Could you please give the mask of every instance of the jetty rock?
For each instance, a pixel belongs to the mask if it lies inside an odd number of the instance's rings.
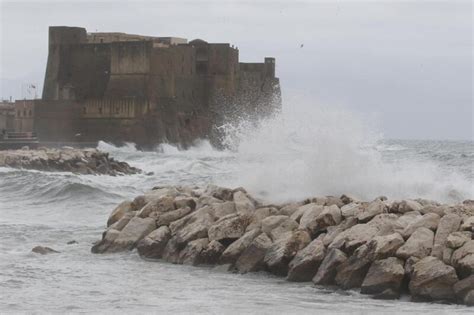
[[[380,197],[372,201],[361,201],[343,195],[339,197],[329,196],[307,198],[303,201],[283,204],[270,204],[252,196],[243,188],[232,189],[210,185],[206,187],[158,186],[132,200],[120,202],[105,221],[107,228],[90,250],[94,253],[112,253],[136,250],[143,259],[198,266],[212,266],[216,269],[239,273],[266,272],[294,281],[347,290],[358,290],[377,299],[395,299],[409,295],[412,301],[426,301],[472,305],[474,301],[474,237],[472,229],[473,208],[467,202],[448,205],[422,199],[393,201]]]
[[[70,172],[78,174],[103,175],[125,175],[141,173],[140,169],[131,166],[125,162],[118,161],[111,157],[107,152],[103,152],[93,148],[87,149],[81,149],[69,147],[55,148],[48,148],[43,147],[32,150],[26,148],[19,150],[10,150],[0,151],[0,167],[9,167],[21,169],[30,169],[42,171],[51,171]]]

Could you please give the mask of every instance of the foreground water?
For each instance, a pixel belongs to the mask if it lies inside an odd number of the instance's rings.
[[[214,271],[211,269],[142,261],[135,252],[109,255],[94,255],[90,253],[91,244],[100,237],[106,218],[115,205],[126,198],[131,198],[156,185],[165,184],[200,185],[211,183],[247,187],[255,194],[267,199],[279,201],[311,195],[334,194],[349,192],[365,198],[372,198],[382,193],[392,198],[419,196],[449,201],[473,198],[473,180],[474,146],[473,142],[413,141],[385,141],[358,153],[346,152],[346,159],[354,161],[353,165],[343,160],[337,160],[341,153],[336,150],[332,156],[317,157],[308,147],[287,147],[280,152],[272,150],[273,159],[251,150],[253,142],[241,143],[236,150],[216,151],[205,142],[185,152],[164,144],[154,152],[139,152],[130,145],[119,148],[103,143],[98,146],[120,159],[154,174],[117,177],[103,176],[83,176],[66,173],[51,173],[0,168],[0,312],[117,312],[240,313],[312,313],[318,311],[326,313],[446,313],[471,313],[472,309],[462,306],[373,300],[354,292],[332,291],[315,287],[308,283],[296,284],[264,274],[239,275]],[[50,246],[62,253],[42,256],[30,252],[35,245]],[[309,163],[308,156],[318,159],[317,163],[326,163],[325,168]],[[366,167],[362,157],[368,159],[370,163]],[[74,239],[78,244],[66,244]]]

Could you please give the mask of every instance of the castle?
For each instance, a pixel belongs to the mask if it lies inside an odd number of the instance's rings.
[[[226,120],[240,116],[257,117],[270,114],[281,107],[279,79],[275,77],[275,58],[266,57],[263,63],[239,63],[239,50],[227,43],[209,43],[200,39],[189,41],[183,38],[142,36],[122,33],[87,33],[86,28],[55,26],[49,28],[49,52],[42,96],[41,100],[20,100],[15,102],[15,130],[19,132],[35,132],[42,142],[92,143],[101,140],[117,143],[124,142],[133,142],[144,148],[166,141],[186,146],[198,138],[208,138],[217,144],[219,139],[214,127]]]

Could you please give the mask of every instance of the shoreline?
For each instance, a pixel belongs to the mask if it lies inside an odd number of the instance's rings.
[[[380,299],[397,299],[408,292],[412,301],[428,301],[474,305],[474,201],[468,200],[456,205],[444,205],[428,200],[412,200],[390,201],[383,197],[370,202],[357,201],[348,196],[311,198],[300,202],[281,205],[265,205],[248,194],[243,188],[231,189],[214,186],[204,188],[176,187],[156,187],[131,201],[125,201],[115,208],[109,217],[103,236],[90,250],[94,253],[112,253],[137,249],[139,255],[147,260],[160,259],[173,264],[208,265],[222,270],[240,273],[263,271],[297,282],[312,282],[317,285],[335,287],[345,290],[360,288],[360,292]]]

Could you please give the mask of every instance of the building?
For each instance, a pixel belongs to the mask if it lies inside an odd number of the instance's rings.
[[[15,108],[15,103],[10,101],[2,100],[4,101],[0,101],[0,132],[6,131],[5,132],[14,130]]]
[[[275,77],[275,58],[266,57],[263,63],[239,63],[239,50],[227,43],[211,43],[198,39],[189,42],[185,39],[174,37],[156,37],[117,33],[87,33],[83,27],[49,27],[49,52],[42,96],[41,100],[18,100],[15,105],[15,130],[23,132],[35,131],[42,142],[95,142],[99,140],[114,142],[134,142],[143,147],[149,147],[165,141],[186,146],[198,138],[208,138],[217,144],[219,136],[214,127],[222,122],[242,115],[253,117],[270,114],[281,107],[279,79]]]

